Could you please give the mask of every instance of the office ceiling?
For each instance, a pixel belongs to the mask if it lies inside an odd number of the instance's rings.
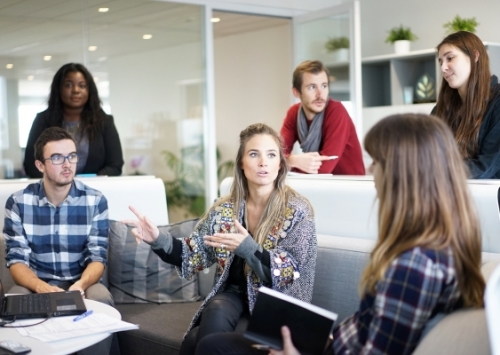
[[[194,5],[148,0],[0,0],[0,75],[8,78],[25,79],[33,75],[38,79],[50,80],[57,69],[64,63],[71,61],[79,61],[92,64],[93,71],[98,70],[100,63],[104,63],[108,57],[139,51],[148,51],[193,41],[200,41],[201,27],[203,14],[199,7]],[[253,16],[224,12],[213,13],[222,20],[218,23],[214,23],[214,38],[282,25],[289,21],[285,19],[260,16]],[[143,34],[153,34],[150,40],[143,40]],[[110,9],[104,13],[98,11],[102,6]],[[96,51],[89,51],[88,46],[97,46]],[[44,56],[52,56],[50,61],[44,60]],[[75,53],[79,53],[80,59],[75,59]],[[7,64],[13,64],[13,68],[7,69]]]
[[[214,11],[213,13],[213,17],[220,18],[220,22],[213,24],[214,37],[218,38],[231,35],[248,32],[279,26],[290,24],[290,20],[291,19],[265,16],[257,16],[237,13]]]

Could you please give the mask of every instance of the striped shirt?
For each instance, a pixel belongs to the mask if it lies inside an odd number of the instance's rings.
[[[24,263],[34,271],[38,278],[47,282],[76,281],[80,278],[86,266],[91,262],[101,262],[106,265],[109,226],[107,200],[102,193],[87,186],[76,180],[72,183],[68,196],[58,208],[49,202],[45,194],[42,181],[29,185],[23,190],[17,192],[10,196],[6,203],[3,234],[6,241],[6,256],[7,268],[16,263]]]
[[[359,311],[352,316],[344,320],[334,332],[333,350],[336,355],[347,354],[371,354],[375,355],[390,354],[404,355],[411,354],[418,344],[427,322],[438,313],[449,313],[461,307],[461,299],[453,256],[451,248],[439,251],[416,247],[401,254],[391,263],[386,272],[384,279],[377,283],[375,295],[366,294],[361,301]]]

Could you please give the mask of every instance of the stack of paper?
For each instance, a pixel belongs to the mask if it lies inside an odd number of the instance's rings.
[[[73,321],[74,317],[61,317],[51,318],[45,322],[35,326],[23,328],[16,328],[22,336],[29,336],[44,342],[49,342],[102,333],[110,333],[127,330],[138,329],[138,326],[109,316],[103,313],[95,313],[78,321]],[[17,321],[11,324],[16,326],[34,324],[34,319],[28,320]]]

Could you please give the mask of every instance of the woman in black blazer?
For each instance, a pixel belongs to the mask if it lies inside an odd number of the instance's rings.
[[[76,174],[92,174],[114,176],[120,175],[124,164],[120,140],[112,116],[108,115],[102,110],[97,88],[91,74],[83,65],[75,63],[68,63],[61,67],[53,78],[47,109],[37,115],[32,125],[25,150],[24,167],[26,174],[32,178],[43,177],[34,164],[34,144],[41,133],[44,129],[55,126],[64,128],[72,135],[76,142],[79,158]]]

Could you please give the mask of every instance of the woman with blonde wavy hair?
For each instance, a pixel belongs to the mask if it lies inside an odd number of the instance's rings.
[[[343,321],[334,331],[330,354],[384,354],[405,355],[413,352],[422,338],[423,331],[432,319],[452,312],[463,307],[482,307],[485,283],[480,271],[481,255],[481,239],[478,221],[466,183],[466,170],[452,133],[443,121],[433,116],[416,114],[393,115],[381,120],[366,134],[364,146],[374,160],[369,170],[373,173],[379,204],[378,218],[379,230],[378,239],[360,283],[361,302],[357,312]],[[293,346],[288,328],[283,326],[284,351],[272,350],[271,354],[297,355],[297,351]]]
[[[190,278],[196,273],[216,264],[214,287],[204,301],[192,320],[181,347],[180,354],[193,354],[199,342],[213,334],[235,332],[239,322],[252,311],[259,286],[266,286],[307,302],[311,302],[316,259],[316,235],[313,210],[308,201],[285,184],[288,168],[279,137],[273,129],[264,124],[253,124],[241,132],[239,148],[235,164],[235,174],[230,194],[219,199],[200,220],[191,235],[178,239],[163,233],[136,209],[130,208],[139,220],[126,220],[122,222],[135,226],[132,232],[138,240],[147,242],[161,259],[176,266],[181,278]]]

